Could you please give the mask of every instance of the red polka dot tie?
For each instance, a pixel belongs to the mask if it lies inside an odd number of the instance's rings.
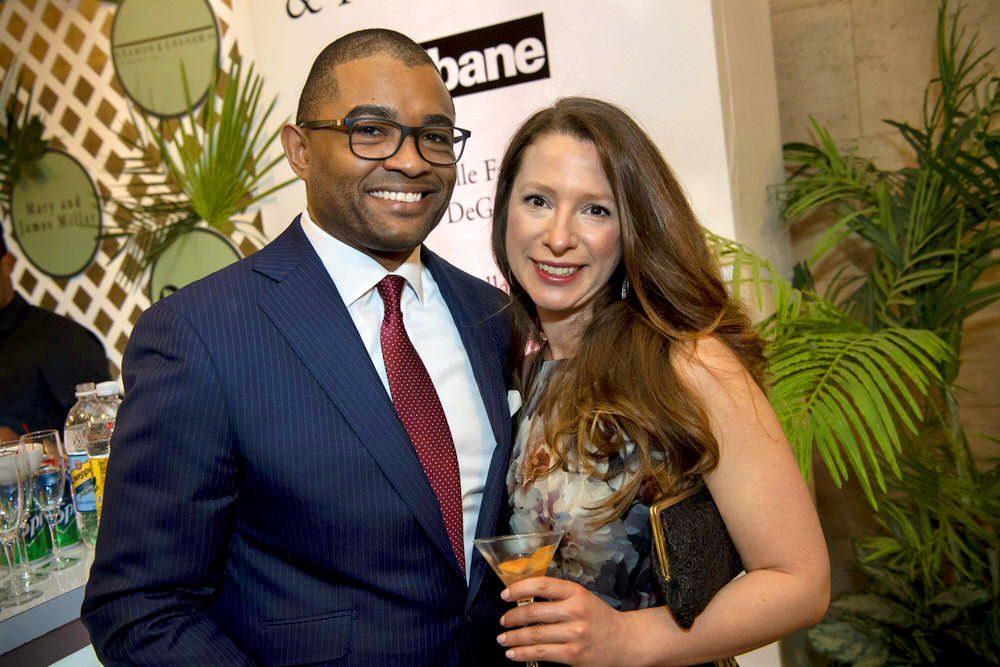
[[[427,371],[406,333],[400,307],[400,297],[407,280],[401,276],[388,274],[376,287],[385,305],[385,314],[380,332],[382,351],[394,406],[412,442],[427,478],[438,499],[445,526],[462,573],[465,574],[465,556],[460,478],[455,445],[438,395]]]

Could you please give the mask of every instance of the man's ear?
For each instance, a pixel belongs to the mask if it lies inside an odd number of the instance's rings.
[[[9,276],[12,274],[14,265],[16,261],[14,255],[9,252],[0,257],[0,270],[5,276]]]
[[[280,138],[287,161],[295,174],[302,180],[307,180],[308,170],[308,140],[304,130],[295,125],[286,123],[281,129]]]

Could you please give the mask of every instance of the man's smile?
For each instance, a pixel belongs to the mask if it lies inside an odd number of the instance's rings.
[[[409,203],[419,201],[424,197],[424,192],[412,192],[386,191],[370,191],[369,195],[378,198],[392,201],[405,202]]]

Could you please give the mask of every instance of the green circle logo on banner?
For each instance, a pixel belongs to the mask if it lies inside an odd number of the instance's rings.
[[[115,70],[125,92],[140,108],[159,117],[181,116],[188,109],[183,84],[186,79],[193,107],[197,107],[208,92],[219,51],[219,38],[213,11],[206,0],[122,0],[116,12],[111,34],[111,49]]]
[[[39,160],[37,173],[32,176],[25,174],[14,185],[11,195],[11,215],[14,236],[25,255],[37,269],[54,278],[69,278],[83,271],[89,264],[97,251],[101,230],[101,209],[95,186],[82,166],[72,156],[60,151],[51,150],[45,152]]]
[[[166,248],[156,260],[151,271],[149,286],[149,296],[152,303],[186,285],[210,274],[240,259],[239,253],[226,238],[213,230],[205,228],[196,228],[178,238]]]

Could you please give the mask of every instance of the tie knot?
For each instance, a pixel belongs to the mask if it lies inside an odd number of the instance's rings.
[[[393,310],[399,311],[401,295],[407,280],[402,276],[390,274],[381,280],[376,287],[383,301],[387,311]]]

